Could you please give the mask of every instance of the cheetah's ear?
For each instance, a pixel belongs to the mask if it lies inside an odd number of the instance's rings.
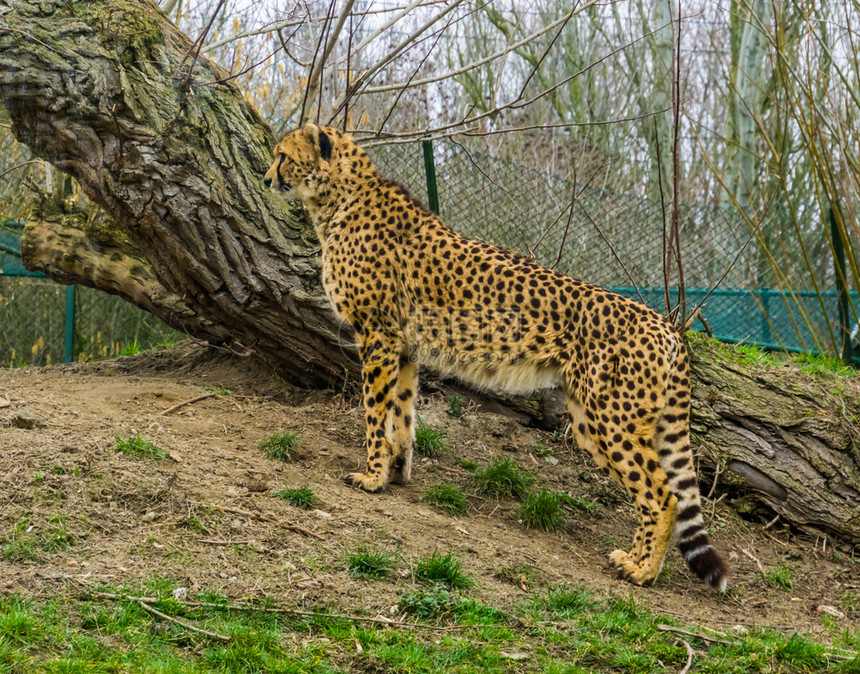
[[[333,147],[330,137],[316,125],[308,122],[303,129],[303,133],[308,140],[319,150],[321,159],[325,161],[330,161]]]

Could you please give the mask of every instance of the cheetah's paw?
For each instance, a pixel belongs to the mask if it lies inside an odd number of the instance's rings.
[[[610,565],[614,567],[620,577],[636,585],[649,585],[654,582],[655,576],[634,562],[632,556],[628,553],[621,550],[616,550],[609,554]]]
[[[344,478],[345,482],[369,492],[377,492],[381,490],[385,483],[378,474],[368,473],[349,473]]]
[[[632,556],[628,553],[622,550],[615,550],[609,554],[609,562],[610,566],[614,567],[620,576],[626,577],[636,569],[636,565],[633,560]]]

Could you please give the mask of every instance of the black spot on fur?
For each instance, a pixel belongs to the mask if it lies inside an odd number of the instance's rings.
[[[319,134],[320,156],[324,161],[328,161],[331,159],[333,147],[330,138],[321,130]]]

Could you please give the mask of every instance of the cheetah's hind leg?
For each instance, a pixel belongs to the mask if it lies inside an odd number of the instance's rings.
[[[399,484],[408,484],[411,478],[412,460],[415,438],[415,412],[414,407],[418,381],[418,365],[406,356],[402,356],[397,380],[394,403],[388,415],[386,425],[386,435],[392,447],[391,470],[390,481]]]

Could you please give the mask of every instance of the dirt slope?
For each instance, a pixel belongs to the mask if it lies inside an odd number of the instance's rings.
[[[362,414],[350,392],[307,392],[287,388],[251,363],[183,344],[175,348],[110,362],[0,371],[0,538],[10,542],[65,536],[71,548],[0,560],[0,591],[32,595],[68,591],[102,582],[116,585],[152,575],[170,577],[194,591],[213,586],[232,597],[267,595],[298,605],[330,604],[344,609],[386,613],[412,581],[406,563],[395,581],[371,583],[353,580],[343,567],[344,552],[367,542],[398,550],[406,562],[433,551],[454,552],[480,584],[472,595],[502,608],[546,584],[583,584],[605,594],[628,597],[686,621],[722,630],[737,624],[797,629],[825,639],[818,606],[844,607],[840,621],[856,627],[860,613],[845,611],[846,598],[860,593],[860,560],[851,550],[818,540],[796,539],[784,528],[742,521],[725,503],[706,502],[715,543],[731,562],[733,591],[721,598],[691,576],[676,550],[670,552],[661,581],[653,588],[637,588],[617,580],[605,563],[608,551],[630,544],[634,523],[632,510],[621,492],[594,471],[586,457],[557,436],[519,426],[507,418],[467,408],[460,418],[449,415],[441,395],[424,395],[419,401],[420,416],[430,425],[447,431],[451,447],[440,459],[417,459],[412,484],[371,495],[344,485],[341,475],[362,465]],[[565,532],[550,534],[525,529],[515,520],[516,503],[471,496],[469,517],[455,520],[420,502],[426,486],[441,481],[454,482],[469,490],[469,471],[457,465],[461,457],[479,463],[503,453],[538,474],[542,486],[590,498],[601,506],[592,514],[575,511]],[[299,431],[302,441],[296,461],[283,462],[266,458],[256,445],[278,430]],[[117,452],[115,437],[138,433],[168,451],[166,460],[135,460]],[[293,508],[270,494],[275,489],[309,485],[322,499],[317,513]],[[767,584],[761,574],[784,565],[795,585],[790,591]],[[232,393],[208,397],[163,416],[164,409],[207,392],[203,387],[224,387]],[[317,534],[321,540],[284,526],[287,521]],[[529,583],[520,581],[522,567],[529,569]],[[539,446],[554,450],[551,458]]]

